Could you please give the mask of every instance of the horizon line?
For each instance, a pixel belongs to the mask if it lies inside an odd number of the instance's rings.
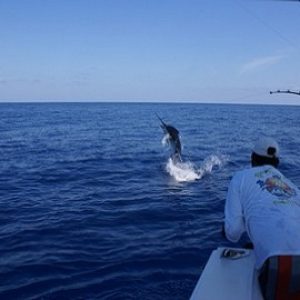
[[[228,101],[228,102],[215,101],[211,102],[187,100],[186,101],[182,100],[150,100],[0,100],[0,104],[53,104],[78,103],[83,104],[85,103],[90,104],[94,103],[101,104],[101,103],[106,104],[188,104],[221,105],[246,105],[279,106],[299,106],[300,104],[294,103],[268,103],[246,102],[232,102]]]

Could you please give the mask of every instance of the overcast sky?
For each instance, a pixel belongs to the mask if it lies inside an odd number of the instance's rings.
[[[281,94],[269,95],[269,90],[286,89],[300,89],[300,2],[292,1],[208,0],[0,0],[0,101],[155,101],[261,103],[300,103],[300,97]]]

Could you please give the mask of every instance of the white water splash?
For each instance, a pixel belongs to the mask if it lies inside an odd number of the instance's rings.
[[[192,162],[175,162],[169,157],[166,167],[166,171],[178,182],[186,182],[193,181],[201,179],[204,175],[212,173],[215,168],[219,168],[229,159],[225,156],[221,155],[220,156],[216,155],[209,155],[203,162],[199,169],[196,168]]]
[[[165,134],[163,137],[162,141],[161,142],[163,146],[165,146],[169,145],[169,141],[170,137],[169,134]]]
[[[201,167],[197,169],[193,163],[189,161],[182,162],[173,160],[169,158],[166,165],[166,171],[178,182],[188,182],[198,180],[207,174],[212,173],[214,169],[222,167],[227,160],[228,162],[228,157],[224,155],[210,155],[202,162]],[[165,134],[162,140],[162,145],[171,147],[170,142],[170,138],[169,134]]]
[[[179,182],[192,181],[196,180],[201,178],[201,177],[197,172],[191,162],[175,162],[170,158],[169,158],[166,166],[166,170],[171,176],[175,178],[175,180]]]
[[[207,172],[208,174],[212,173],[213,169],[217,167],[218,168],[222,167],[223,165],[228,159],[226,156],[222,155],[218,156],[219,155],[210,155],[204,160],[199,170],[198,171],[199,175],[200,173],[202,178]]]

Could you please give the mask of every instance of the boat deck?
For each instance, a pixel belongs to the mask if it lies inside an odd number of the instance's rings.
[[[213,251],[192,294],[190,300],[263,300],[259,286],[257,272],[254,266],[255,262],[254,254],[252,250],[240,249],[234,249],[237,250],[243,250],[247,251],[247,255],[236,259],[222,257],[222,254],[225,248],[221,247]]]

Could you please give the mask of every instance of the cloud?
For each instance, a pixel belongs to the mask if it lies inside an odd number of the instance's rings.
[[[0,78],[0,85],[5,85],[9,82],[8,81],[7,79]]]
[[[11,85],[20,84],[37,84],[41,82],[41,80],[39,79],[34,79],[16,78],[0,78],[0,85],[6,85],[13,84]]]
[[[265,67],[274,65],[280,62],[284,57],[285,56],[279,55],[275,56],[267,56],[269,57],[256,58],[246,63],[241,67],[240,74],[243,74],[261,69]]]

